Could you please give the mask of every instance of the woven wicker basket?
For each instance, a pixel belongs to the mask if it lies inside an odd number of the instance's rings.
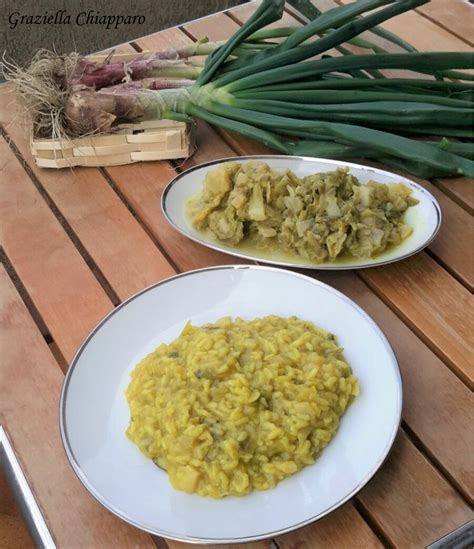
[[[32,154],[38,166],[50,168],[62,168],[78,166],[93,166],[98,167],[128,164],[140,161],[146,161],[187,158],[191,153],[190,127],[184,123],[167,120],[150,120],[138,123],[117,125],[113,132],[70,140],[64,140],[40,139],[32,137],[30,145]],[[112,61],[121,61],[133,56],[133,54],[115,54]],[[90,57],[95,61],[102,61],[111,57],[106,55],[95,55]]]
[[[184,123],[165,120],[143,122],[136,124],[124,124],[116,127],[116,132],[70,140],[57,141],[53,140],[31,139],[31,151],[38,166],[52,168],[60,168],[78,166],[109,166],[133,163],[140,161],[175,159],[188,157],[191,152],[191,146],[188,127]]]

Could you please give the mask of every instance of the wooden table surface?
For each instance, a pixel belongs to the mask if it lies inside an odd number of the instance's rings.
[[[236,155],[269,152],[265,147],[199,122],[197,126],[197,152],[185,162],[154,162],[102,169],[47,170],[36,167],[29,151],[29,138],[15,110],[14,98],[8,87],[0,88],[0,118],[3,134],[0,139],[0,239],[2,266],[0,270],[0,424],[4,424],[57,545],[64,547],[154,547],[185,548],[187,544],[158,539],[127,525],[99,505],[74,476],[62,448],[58,427],[58,402],[63,375],[78,345],[103,316],[138,290],[179,272],[224,263],[235,263],[235,258],[207,249],[184,238],[168,226],[160,210],[160,193],[176,172],[205,161]],[[425,251],[394,265],[351,272],[309,273],[348,295],[368,312],[382,328],[398,356],[404,383],[403,420],[392,453],[371,482],[350,502],[317,523],[273,540],[280,549],[397,547],[405,549],[423,547],[473,518],[474,486],[473,326],[472,290],[474,286],[473,241],[474,182],[466,179],[417,180],[440,201],[444,218],[439,236]],[[386,26],[422,50],[472,50],[474,8],[463,0],[435,0],[419,9],[396,18]],[[156,50],[186,44],[206,35],[212,40],[226,39],[256,9],[253,3],[136,40],[119,51]],[[6,486],[0,476],[0,547],[29,547]],[[270,540],[247,545],[248,549],[274,548]],[[288,10],[280,24],[285,26],[299,24]],[[331,7],[332,0],[313,0],[318,7]]]

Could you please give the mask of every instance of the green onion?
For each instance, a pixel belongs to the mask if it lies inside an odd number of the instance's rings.
[[[290,102],[309,104],[319,104],[317,105],[330,104],[341,105],[347,103],[369,103],[381,101],[396,101],[424,103],[430,103],[452,107],[469,108],[473,107],[473,102],[453,98],[419,93],[413,94],[400,92],[337,90],[328,89],[330,90],[301,90],[279,91],[255,91],[251,90],[247,91],[237,92],[233,94],[236,99],[291,101]]]
[[[251,121],[267,130],[277,130],[281,132],[284,127],[289,134],[294,129],[306,129],[320,135],[324,135],[337,141],[357,146],[368,147],[384,154],[415,162],[421,162],[443,174],[448,173],[474,177],[474,162],[424,142],[409,139],[389,133],[353,125],[327,122],[309,121],[255,112],[228,106],[224,106],[218,103],[207,104],[206,110],[215,115],[228,118],[237,122]],[[189,115],[196,114],[196,111],[188,111]]]
[[[457,92],[461,92],[465,91],[472,93],[473,89],[472,85],[467,83],[457,82],[402,78],[378,79],[360,79],[344,77],[338,78],[331,77],[326,79],[300,81],[260,86],[258,92],[275,91],[308,90],[314,90],[329,89],[333,90],[354,89],[362,89],[378,87],[389,87],[394,90],[399,89],[412,89],[417,93],[423,93],[423,90],[438,90],[446,93],[452,95]]]
[[[440,53],[420,53],[357,55],[296,63],[289,66],[270,69],[256,74],[251,74],[236,80],[228,79],[234,73],[229,73],[212,84],[216,87],[222,86],[229,92],[254,88],[267,84],[292,81],[324,74],[331,72],[342,72],[354,69],[403,69],[412,70],[428,74],[434,70],[442,70],[449,67],[458,68],[471,68],[474,64],[474,53],[441,52]]]
[[[416,52],[417,50],[413,46],[389,31],[378,26],[374,26],[371,30],[373,33],[397,45],[406,51]],[[298,11],[304,15],[307,19],[312,20],[322,15],[322,12],[315,7],[309,0],[288,0],[289,3]]]
[[[303,104],[271,100],[234,99],[230,104],[239,108],[261,112],[306,119],[345,121],[358,121],[362,123],[372,121],[380,123],[387,122],[388,126],[392,124],[418,124],[422,125],[427,121],[431,124],[443,124],[449,127],[472,127],[473,123],[474,108],[456,108],[430,103],[423,103],[396,101],[376,101],[333,105],[333,104]]]

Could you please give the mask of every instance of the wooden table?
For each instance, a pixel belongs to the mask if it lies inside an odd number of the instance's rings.
[[[29,151],[28,137],[15,112],[12,95],[5,86],[0,92],[0,119],[4,133],[0,140],[0,240],[4,268],[0,268],[0,422],[5,428],[56,544],[63,547],[157,547],[184,548],[187,544],[155,539],[121,521],[99,505],[83,488],[68,465],[58,432],[58,399],[65,370],[79,344],[100,319],[122,301],[148,285],[180,272],[236,260],[193,243],[169,228],[160,211],[160,194],[175,173],[200,162],[233,155],[268,152],[263,146],[199,123],[197,127],[198,151],[184,163],[155,162],[103,169],[47,170],[36,168]],[[391,455],[375,477],[352,501],[317,523],[273,540],[280,549],[367,547],[393,546],[402,548],[423,547],[470,520],[474,495],[473,366],[473,233],[474,182],[463,179],[425,181],[415,179],[438,198],[445,215],[441,232],[427,250],[397,264],[360,271],[310,274],[342,291],[364,308],[383,329],[398,356],[404,380],[403,421]],[[390,22],[387,27],[423,50],[471,50],[473,35],[469,22],[474,9],[462,0],[433,0],[430,4]],[[205,35],[214,41],[228,37],[255,10],[255,4],[246,5],[152,35],[118,48],[122,51],[162,49],[185,44]],[[0,547],[29,546],[4,481],[0,482]],[[299,24],[288,10],[281,24],[285,26]],[[274,547],[270,541],[250,544],[247,549]],[[327,0],[314,0],[323,9],[333,4]]]

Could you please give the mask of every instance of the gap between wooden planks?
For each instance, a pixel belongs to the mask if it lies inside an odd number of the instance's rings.
[[[420,13],[434,23],[451,33],[471,46],[474,46],[474,33],[473,29],[474,21],[474,6],[470,5],[467,0],[431,0],[430,2],[417,8],[416,11]]]

